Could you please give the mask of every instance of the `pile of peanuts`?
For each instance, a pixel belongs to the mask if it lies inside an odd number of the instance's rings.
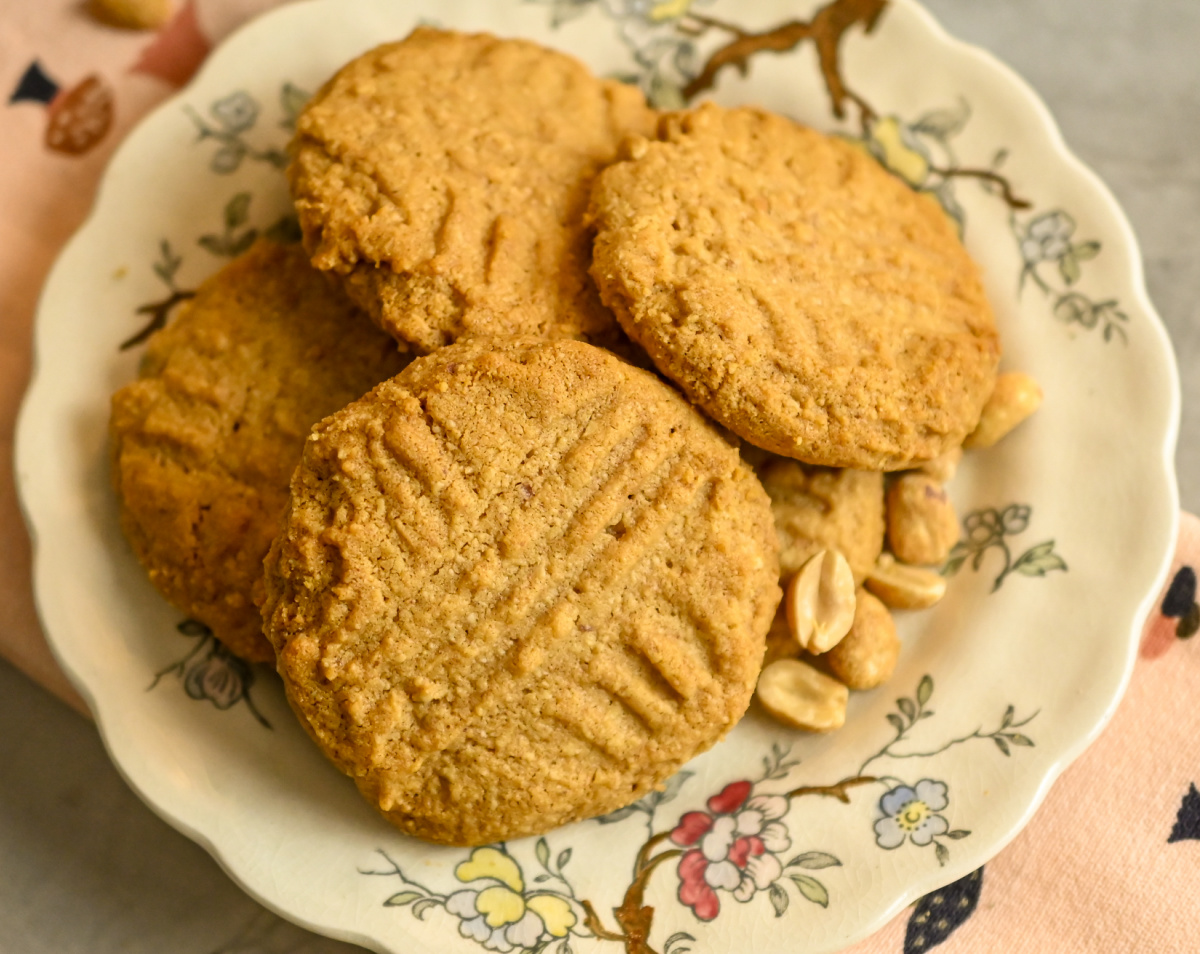
[[[1021,372],[1002,373],[975,429],[962,446],[911,471],[890,477],[885,498],[887,546],[861,587],[857,587],[848,561],[837,549],[823,549],[810,558],[787,583],[784,599],[788,632],[802,658],[780,658],[766,664],[760,676],[755,695],[765,710],[781,722],[804,731],[826,732],[844,725],[850,689],[866,691],[889,680],[899,658],[900,644],[891,610],[918,610],[934,606],[946,593],[946,579],[933,568],[944,563],[959,537],[958,518],[945,490],[963,455],[963,450],[991,447],[1033,413],[1041,403],[1042,391],[1033,378]]]

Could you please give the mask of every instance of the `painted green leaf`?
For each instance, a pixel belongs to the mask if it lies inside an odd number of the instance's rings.
[[[1026,747],[1034,747],[1035,745],[1032,739],[1019,733],[1009,733],[1006,738],[1013,744]]]
[[[301,240],[302,234],[297,218],[291,215],[284,215],[264,231],[264,236],[272,241],[280,243],[293,243]]]
[[[678,794],[683,785],[694,773],[683,769],[667,780],[661,793],[660,793],[659,804],[673,800]]]
[[[1005,728],[1010,725],[1015,715],[1015,708],[1010,704],[1006,709],[1002,719],[1001,728]]]
[[[572,855],[572,849],[569,847],[561,851],[556,861],[556,869],[560,871],[569,861]]]
[[[951,138],[963,129],[970,117],[971,111],[969,105],[966,100],[960,97],[957,108],[933,110],[922,115],[917,120],[911,127],[914,132],[926,133],[939,139]]]
[[[810,870],[816,870],[841,865],[840,860],[831,854],[817,851],[809,851],[797,856],[788,862],[784,867],[798,867]]]
[[[1002,736],[993,736],[993,741],[1002,753],[1006,756],[1010,756],[1010,750],[1008,744]]]
[[[666,941],[663,948],[664,954],[687,954],[692,948],[684,946],[685,942],[695,942],[697,938],[683,931],[672,934]]]
[[[182,621],[176,627],[177,631],[186,636],[211,636],[211,630],[207,625],[199,621],[190,618]]]
[[[432,908],[439,906],[440,902],[434,899],[429,898],[425,898],[414,903],[411,909],[414,916],[423,921],[426,913]]]
[[[250,192],[241,192],[232,197],[226,205],[224,211],[225,226],[231,231],[236,229],[245,223],[248,217],[250,203],[252,198]]]
[[[425,896],[419,892],[413,891],[404,891],[393,895],[384,902],[384,906],[392,907],[404,906]]]
[[[1064,560],[1057,554],[1053,552],[1054,540],[1049,540],[1035,546],[1020,556],[1013,565],[1013,571],[1026,576],[1043,576],[1054,570],[1066,570],[1067,566]]]
[[[967,837],[971,834],[971,830],[967,830],[955,829],[957,830],[952,830],[946,833],[944,837],[954,840],[958,840]]]
[[[629,805],[599,817],[597,820],[600,824],[611,824],[619,822],[629,817],[638,810],[634,805]]]
[[[1064,282],[1069,286],[1078,281],[1081,276],[1081,270],[1079,262],[1073,252],[1069,251],[1059,259],[1059,270]]]
[[[962,566],[966,559],[968,551],[964,549],[959,550],[956,544],[956,551],[952,551],[941,571],[942,575],[948,577],[955,575]]]
[[[905,729],[905,725],[900,716],[894,713],[889,713],[886,717],[889,723],[895,728],[898,733],[903,733]]]
[[[1097,241],[1088,241],[1073,246],[1072,249],[1074,256],[1078,261],[1085,261],[1096,257],[1099,253],[1101,249],[1101,243]]]
[[[769,888],[769,898],[774,909],[776,917],[781,917],[787,910],[789,903],[789,898],[785,890],[777,882],[771,884]]]
[[[542,866],[548,868],[549,862],[550,850],[546,839],[543,837],[538,839],[535,848],[535,852],[537,859]]]
[[[281,124],[285,128],[294,129],[295,123],[300,113],[310,97],[308,93],[290,82],[285,82],[280,92],[280,104],[285,117]]]
[[[935,842],[935,852],[939,865],[944,866],[949,859],[949,851],[947,847],[940,842]]]
[[[789,875],[802,895],[808,900],[823,907],[828,907],[829,899],[827,890],[820,881],[810,876],[798,874]]]
[[[915,719],[917,708],[913,701],[907,698],[900,698],[896,700],[898,707],[911,724]]]
[[[546,874],[538,874],[534,879],[534,883],[543,883],[550,880],[551,876]]]
[[[227,247],[225,241],[219,236],[209,234],[201,236],[198,240],[198,244],[207,251],[214,255],[223,256],[227,254]]]
[[[922,708],[927,704],[932,695],[934,684],[932,677],[927,674],[922,677],[918,686],[916,694],[918,703]]]

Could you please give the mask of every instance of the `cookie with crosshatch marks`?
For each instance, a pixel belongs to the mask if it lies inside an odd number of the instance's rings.
[[[706,419],[660,379],[586,343],[525,338],[464,339],[423,358],[315,428],[293,479],[289,511],[266,562],[265,631],[274,645],[288,698],[313,739],[390,821],[408,833],[447,844],[479,844],[527,835],[616,809],[639,798],[729,731],[749,704],[764,650],[764,637],[779,600],[777,550],[768,498],[747,464]]]
[[[358,397],[406,364],[391,338],[374,328],[364,315],[309,265],[301,247],[261,242],[203,283],[173,322],[150,339],[138,379],[113,394],[110,421],[113,481],[119,496],[122,528],[154,584],[169,601],[205,624],[234,654],[253,662],[275,658],[253,598],[262,581],[262,561],[278,528],[287,501],[289,480],[312,424]]]
[[[650,131],[654,117],[637,88],[595,77],[576,59],[527,41],[421,28],[402,41],[374,48],[346,65],[315,95],[298,120],[288,175],[305,242],[315,266],[340,278],[351,296],[385,329],[423,354],[467,334],[565,334],[607,344],[620,334],[612,314],[603,307],[588,276],[590,241],[581,220],[595,174],[614,158],[625,134]]]
[[[705,105],[661,118],[656,139],[631,141],[626,158],[602,172],[593,189],[588,219],[597,227],[592,275],[627,333],[686,394],[719,422],[758,447],[814,464],[868,470],[898,470],[958,446],[975,425],[994,383],[1001,348],[977,269],[960,242],[953,224],[933,199],[915,192],[850,143],[826,136],[763,110]]]

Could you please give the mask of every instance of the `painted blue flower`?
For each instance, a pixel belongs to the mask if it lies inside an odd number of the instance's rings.
[[[1033,266],[1043,261],[1055,261],[1070,253],[1072,246],[1071,239],[1076,227],[1074,220],[1066,213],[1060,210],[1055,210],[1038,216],[1028,225],[1025,236],[1020,243],[1021,254],[1028,266]]]
[[[882,796],[879,803],[880,816],[874,825],[877,844],[884,849],[897,849],[908,839],[918,846],[925,846],[950,829],[945,818],[938,813],[948,806],[947,785],[942,782],[924,778],[913,787],[902,785],[892,789]]]
[[[639,68],[635,77],[628,78],[638,83],[652,105],[660,109],[677,109],[687,105],[683,89],[699,70],[702,64],[693,38],[678,29],[678,25],[691,11],[692,7],[712,2],[712,0],[603,0],[605,10],[618,24],[623,38]]]

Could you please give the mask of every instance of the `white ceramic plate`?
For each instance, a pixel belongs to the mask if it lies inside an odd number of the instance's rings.
[[[1114,709],[1132,667],[1137,634],[1174,542],[1177,504],[1171,462],[1178,410],[1178,385],[1166,335],[1145,297],[1134,239],[1109,194],[1065,149],[1045,109],[1016,77],[985,54],[950,39],[910,0],[846,2],[819,13],[813,3],[660,0],[318,1],[284,7],[245,28],[217,51],[191,86],[141,124],[112,161],[91,217],[63,254],[47,284],[37,321],[37,371],[20,418],[19,484],[36,544],[36,592],[47,633],[62,663],[92,707],[116,764],[155,811],[208,848],[245,889],[278,912],[313,929],[383,951],[647,951],[630,938],[642,904],[653,951],[830,952],[870,933],[912,900],[979,867],[1019,831],[1057,776],[1097,733]],[[1043,410],[996,449],[970,455],[952,489],[965,529],[948,598],[934,610],[903,619],[904,650],[891,685],[853,698],[846,728],[829,738],[790,734],[753,711],[725,742],[687,767],[663,792],[615,815],[479,852],[427,846],[392,831],[313,749],[290,715],[273,675],[238,664],[156,596],[121,537],[106,468],[108,394],[133,377],[140,347],[120,348],[148,319],[136,310],[193,287],[261,232],[289,230],[281,163],[290,120],[305,96],[346,59],[421,22],[525,36],[574,52],[600,73],[633,77],[663,106],[681,103],[686,84],[735,33],[778,35],[789,20],[828,30],[835,11],[881,12],[869,34],[860,19],[841,37],[839,63],[820,63],[811,35],[789,53],[751,52],[744,79],[731,65],[718,73],[715,96],[723,103],[758,102],[824,129],[859,137],[912,185],[935,192],[962,224],[966,243],[983,266],[1006,346],[1005,366],[1031,372],[1045,387]],[[833,117],[831,93],[842,80],[845,120]]]

